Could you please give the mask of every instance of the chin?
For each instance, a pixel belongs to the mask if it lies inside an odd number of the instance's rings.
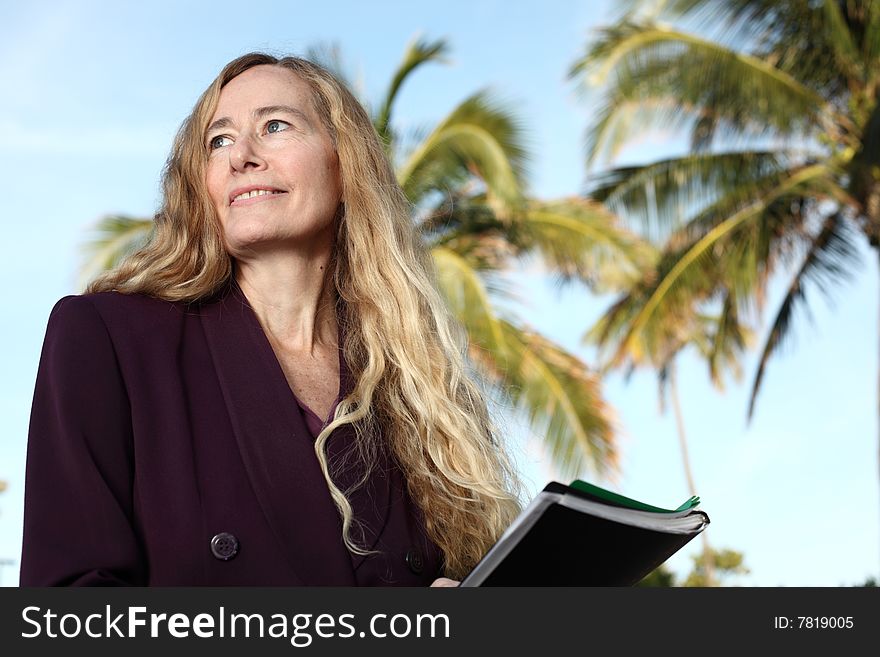
[[[238,222],[225,228],[224,233],[225,240],[229,246],[244,248],[264,242],[276,240],[282,237],[276,227],[267,222],[250,220],[251,221]]]
[[[309,226],[298,226],[296,231],[291,231],[289,225],[285,231],[279,226],[263,222],[241,222],[229,228],[224,228],[224,243],[227,251],[231,256],[247,258],[262,252],[267,253],[280,250],[311,245],[310,251],[314,249],[322,252],[326,246],[332,248],[335,233],[333,225]]]

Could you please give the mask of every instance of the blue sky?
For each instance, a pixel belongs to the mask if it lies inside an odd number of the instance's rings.
[[[471,93],[488,86],[511,103],[528,129],[533,152],[532,193],[547,198],[579,193],[586,178],[581,149],[583,131],[590,119],[590,98],[580,98],[564,75],[593,28],[608,18],[607,2],[450,0],[440,3],[334,1],[322,2],[153,2],[149,3],[65,2],[18,3],[5,9],[5,38],[0,44],[0,84],[5,102],[0,107],[0,178],[4,183],[3,229],[7,241],[0,267],[7,286],[0,314],[6,352],[0,390],[0,475],[10,486],[0,497],[0,559],[17,562],[0,570],[0,585],[16,585],[21,534],[26,434],[33,385],[46,319],[56,299],[75,292],[80,250],[97,218],[107,213],[152,214],[158,202],[158,180],[173,134],[201,91],[229,59],[253,49],[299,53],[315,43],[337,43],[368,98],[377,99],[409,40],[417,35],[450,40],[450,63],[422,68],[402,89],[396,120],[403,129],[433,123]],[[698,493],[713,521],[708,534],[713,545],[741,550],[752,572],[738,583],[765,586],[835,586],[855,583],[877,574],[880,561],[877,414],[878,274],[875,256],[864,249],[862,266],[831,308],[821,298],[813,299],[813,323],[802,317],[792,346],[769,366],[754,422],[745,425],[748,385],[757,357],[748,357],[744,383],[730,384],[723,395],[711,389],[704,366],[687,354],[680,364],[680,387]],[[625,382],[615,374],[606,381],[605,395],[616,411],[621,432],[622,470],[617,480],[596,482],[660,506],[676,506],[688,496],[672,417],[659,415],[654,374],[646,371]],[[560,294],[532,268],[514,277],[524,299],[523,315],[530,323],[589,361],[593,354],[580,344],[580,336],[608,303],[573,287]],[[556,475],[541,454],[540,441],[517,419],[508,419],[507,430],[531,491]],[[654,158],[664,147],[664,134],[631,146],[625,156],[633,160]],[[697,542],[669,560],[674,571],[685,572]]]

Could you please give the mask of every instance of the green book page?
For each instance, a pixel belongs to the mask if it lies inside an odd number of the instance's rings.
[[[665,509],[654,506],[617,494],[581,480],[575,480],[570,485],[570,487],[587,493],[615,504],[634,509],[653,512],[668,513],[672,513],[684,511],[695,507],[699,505],[700,499],[698,496],[691,497],[676,509]]]

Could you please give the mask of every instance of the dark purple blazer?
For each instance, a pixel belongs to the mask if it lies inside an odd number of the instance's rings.
[[[109,293],[64,297],[50,315],[37,378],[28,442],[21,585],[280,586],[313,585],[428,585],[440,574],[441,554],[425,533],[421,513],[406,493],[403,476],[390,457],[382,455],[367,484],[348,495],[366,543],[375,553],[365,557],[351,554],[341,540],[341,523],[315,455],[313,439],[266,336],[241,290],[233,284],[215,300],[199,304],[172,303],[144,296]],[[352,455],[354,429],[347,426],[334,431],[327,443],[335,483],[343,488],[359,479],[364,469]],[[351,377],[342,361],[340,393],[351,389]]]

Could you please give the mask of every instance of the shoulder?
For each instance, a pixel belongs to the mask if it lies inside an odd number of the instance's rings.
[[[71,295],[61,298],[53,308],[51,316],[68,316],[97,315],[108,321],[120,318],[128,318],[137,321],[153,319],[157,320],[178,318],[188,313],[197,312],[201,304],[195,303],[169,301],[141,294],[125,294],[111,291],[78,295]]]
[[[191,305],[180,302],[171,302],[139,294],[123,294],[116,292],[102,292],[91,294],[65,296],[56,303],[49,316],[47,334],[62,333],[74,340],[87,336],[108,335],[112,338],[123,336],[151,335],[155,337],[168,332],[176,333]]]

